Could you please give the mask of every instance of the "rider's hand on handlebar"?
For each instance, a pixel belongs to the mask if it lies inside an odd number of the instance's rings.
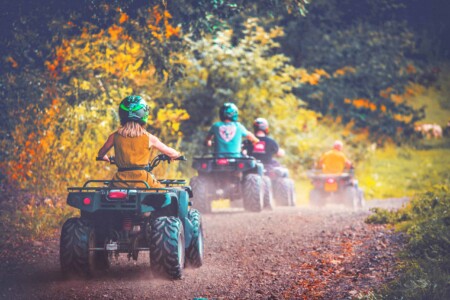
[[[106,154],[102,157],[97,157],[96,160],[99,161],[103,161],[110,162],[110,159],[109,158]]]

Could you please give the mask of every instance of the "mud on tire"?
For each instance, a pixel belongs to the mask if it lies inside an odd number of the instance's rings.
[[[175,279],[181,278],[185,260],[185,246],[184,229],[180,220],[175,217],[159,217],[153,221],[151,230],[150,243],[150,267],[154,274]]]
[[[64,224],[61,231],[60,244],[60,264],[63,275],[69,275],[90,276],[94,275],[96,271],[107,269],[109,266],[108,256],[106,251],[89,251],[89,248],[93,248],[97,246],[95,230],[88,220],[80,218],[69,218]]]
[[[256,174],[247,174],[244,179],[243,196],[243,201],[244,209],[248,211],[259,212],[263,209],[263,202],[264,201],[263,196],[264,191],[263,190],[263,181],[261,176]]]
[[[201,217],[199,212],[195,209],[189,210],[187,218],[190,220],[193,226],[192,235],[192,239],[190,244],[186,251],[186,256],[189,266],[196,268],[199,268],[203,263],[204,250],[203,245],[203,231]]]
[[[193,197],[192,199],[193,205],[199,212],[204,213],[211,213],[211,202],[209,198],[208,189],[208,184],[211,184],[207,178],[200,176],[196,176],[191,179],[190,183],[193,193]]]

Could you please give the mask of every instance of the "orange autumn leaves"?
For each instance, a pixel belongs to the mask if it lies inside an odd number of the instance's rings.
[[[128,77],[139,77],[139,72],[145,58],[143,46],[127,33],[126,26],[129,21],[129,17],[126,13],[119,11],[117,23],[104,30],[98,30],[98,28],[87,27],[83,28],[81,36],[63,40],[60,46],[56,48],[54,59],[45,63],[48,70],[52,78],[59,79],[65,73],[69,73],[80,67],[85,65],[90,69],[104,72],[108,75],[123,77],[126,72]],[[149,12],[147,23],[151,35],[160,42],[167,40],[173,37],[179,37],[181,33],[181,27],[175,27],[170,24],[171,15],[166,9],[159,6],[154,6]],[[71,26],[75,26],[72,22]]]
[[[150,17],[147,23],[148,28],[150,29],[153,36],[161,42],[165,39],[169,39],[174,36],[179,37],[180,35],[181,27],[179,26],[175,27],[170,24],[170,19],[172,19],[171,15],[167,9],[161,9],[159,5],[155,5],[152,10],[149,10],[150,14]]]
[[[411,84],[405,88],[405,92],[401,95],[393,93],[393,89],[390,87],[379,92],[380,97],[384,99],[385,104],[381,103],[376,103],[370,99],[360,98],[352,99],[348,98],[344,98],[344,104],[350,105],[357,110],[363,110],[375,113],[384,114],[391,113],[391,117],[398,122],[410,123],[412,119],[412,115],[408,114],[406,115],[390,112],[387,103],[392,102],[390,106],[396,106],[405,103],[406,99],[419,94],[423,91],[423,87]],[[345,66],[335,71],[331,74],[322,69],[316,69],[310,73],[304,69],[300,69],[298,74],[300,83],[304,84],[315,85],[320,84],[321,80],[340,77],[349,74],[354,74],[358,71],[350,66]],[[408,65],[404,71],[408,73],[414,73],[415,69],[413,65]]]

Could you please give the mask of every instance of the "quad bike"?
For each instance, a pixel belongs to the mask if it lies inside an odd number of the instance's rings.
[[[153,273],[174,279],[181,277],[185,262],[196,269],[203,264],[203,236],[201,216],[197,210],[191,208],[189,199],[192,195],[191,187],[185,185],[185,180],[166,179],[158,181],[166,186],[162,188],[152,188],[144,181],[89,180],[81,187],[68,187],[67,204],[81,210],[81,216],[68,219],[62,227],[60,241],[60,263],[63,274],[72,275],[92,276],[99,272],[108,269],[112,258],[116,258],[123,253],[127,254],[128,259],[137,260],[139,253],[143,251],[149,251],[150,267]],[[154,158],[148,167],[150,171],[163,161],[170,162],[170,158],[163,153]],[[131,186],[141,186],[143,187],[121,188],[113,187],[115,182],[125,183]],[[187,160],[182,156],[175,160]]]
[[[273,195],[275,202],[278,206],[296,206],[296,199],[294,182],[289,176],[289,172],[286,168],[279,166],[275,166],[265,165],[265,177],[269,178],[269,183],[272,187]]]
[[[237,157],[230,153],[229,155],[221,153],[220,157],[213,154],[207,154],[200,157],[194,157],[193,163],[192,167],[198,171],[198,176],[193,177],[190,182],[194,195],[193,202],[193,206],[203,213],[211,213],[211,202],[216,199],[221,198],[228,198],[232,202],[239,199],[243,200],[244,209],[248,211],[259,212],[266,206],[264,202],[265,197],[264,193],[263,170],[263,166],[259,161],[252,157],[244,155]]]
[[[351,169],[348,173],[334,174],[325,174],[320,170],[313,170],[306,173],[311,180],[314,186],[310,193],[310,204],[313,206],[323,206],[328,203],[343,204],[355,210],[364,206],[364,199],[362,191],[357,186],[357,182],[353,178],[353,172]]]

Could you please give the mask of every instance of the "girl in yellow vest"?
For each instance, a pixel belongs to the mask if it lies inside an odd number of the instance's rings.
[[[180,156],[179,152],[163,143],[156,137],[148,132],[144,127],[147,122],[149,114],[149,108],[145,101],[139,96],[131,95],[122,100],[119,107],[119,115],[121,127],[110,135],[107,140],[98,153],[98,159],[110,162],[107,153],[114,146],[115,158],[115,162],[118,168],[118,172],[114,175],[112,179],[121,181],[132,180],[141,180],[146,182],[152,187],[163,187],[151,173],[146,170],[151,157],[151,151],[154,148],[174,159]],[[125,182],[115,182],[114,187],[132,187]]]

